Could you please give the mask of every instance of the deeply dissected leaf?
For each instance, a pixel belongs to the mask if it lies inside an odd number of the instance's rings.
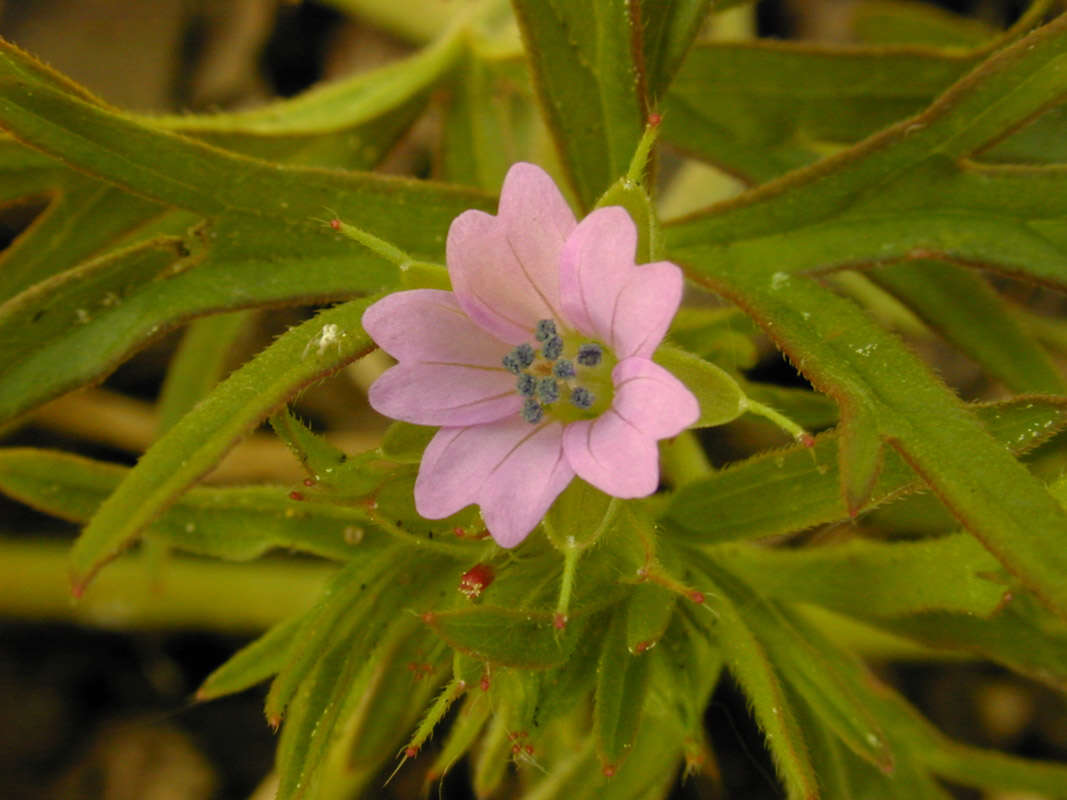
[[[666,92],[697,36],[712,4],[709,0],[640,0],[640,33],[645,74],[650,106],[654,108]]]
[[[253,316],[252,312],[236,312],[229,314],[222,314],[197,320],[191,323],[171,361],[159,397],[160,432],[167,430],[208,393],[222,378],[231,355],[231,346],[246,330]]]
[[[767,536],[801,530],[820,524],[850,518],[841,494],[836,447],[837,432],[818,435],[814,448],[792,447],[758,456],[686,485],[674,495],[666,513],[668,520],[685,529],[687,538],[707,543]],[[991,435],[1017,453],[1025,452],[1067,427],[1067,400],[1033,397],[973,408]],[[913,470],[893,451],[888,451],[878,480],[861,512],[906,493],[921,488]]]
[[[284,666],[287,655],[302,621],[301,616],[295,616],[276,625],[264,634],[238,651],[206,678],[196,692],[196,700],[207,701],[245,690],[275,675]]]
[[[1007,587],[995,580],[999,563],[971,537],[959,534],[921,542],[881,543],[859,540],[839,545],[794,550],[782,550],[746,545],[721,545],[710,552],[728,569],[774,599],[817,604],[851,615],[866,617],[900,616],[936,610],[987,617],[1002,604]]]
[[[560,630],[553,625],[554,616],[551,612],[527,611],[482,605],[478,607],[434,613],[426,619],[427,624],[450,645],[456,649],[483,659],[491,664],[522,667],[528,669],[546,669],[563,663],[568,658],[584,626],[573,615],[565,628]]]
[[[465,208],[489,206],[484,195],[396,178],[273,165],[220,150],[193,140],[154,128],[89,101],[82,92],[7,44],[0,53],[0,122],[20,138],[86,172],[138,194],[210,217],[210,221],[181,236],[181,246],[197,255],[182,266],[198,266],[125,292],[105,291],[83,299],[86,322],[42,350],[33,331],[9,321],[0,331],[23,351],[18,373],[0,377],[0,412],[8,418],[79,383],[99,378],[145,341],[194,316],[227,309],[333,299],[395,286],[401,277],[395,266],[328,228],[324,221],[334,214],[405,248],[414,258],[440,259],[447,223]],[[32,315],[41,310],[24,298],[11,300]],[[99,340],[86,350],[80,344],[95,337]],[[395,213],[400,205],[408,205],[404,215]],[[39,381],[26,382],[28,374],[38,375]]]
[[[115,492],[104,503],[75,544],[72,554],[75,585],[83,585],[107,559],[111,558],[194,481],[214,466],[226,451],[271,412],[304,386],[334,371],[371,348],[370,340],[358,325],[369,300],[351,302],[323,312],[281,337],[258,356],[233,373],[192,411],[166,433],[144,456]],[[336,349],[330,347],[321,354],[311,348],[319,343],[328,325],[340,332]]]
[[[290,498],[287,486],[218,487],[194,487],[149,524],[144,536],[178,550],[221,559],[243,561],[258,557],[271,550],[283,548],[343,561],[376,549],[382,540],[371,535],[373,524],[360,508],[322,503],[302,503]],[[46,513],[81,524],[86,524],[131,471],[126,467],[89,460],[62,452],[19,448],[0,449],[0,491]]]
[[[1064,393],[1064,379],[1046,352],[1024,332],[1021,325],[983,278],[958,266],[930,261],[919,261],[876,268],[869,273],[874,280],[895,295],[949,341],[977,361],[995,378],[1002,380],[1013,391],[1023,393]]]
[[[747,599],[724,591],[723,587],[713,583],[716,589],[711,607],[716,617],[713,632],[719,643],[728,669],[747,697],[756,721],[765,736],[766,743],[790,800],[818,798],[818,779],[808,754],[806,741],[782,680],[769,653],[752,628],[742,608]],[[711,584],[713,579],[704,571],[704,579]]]
[[[635,55],[635,43],[639,41],[637,8],[607,0],[551,0],[544,2],[513,0],[546,121],[552,130],[561,159],[583,209],[589,209],[614,180],[624,174],[644,129],[647,101],[643,73]]]
[[[643,652],[635,652],[628,647],[626,634],[627,618],[626,614],[615,614],[605,639],[596,673],[597,677],[595,695],[593,731],[597,742],[597,751],[603,763],[614,769],[628,755],[640,725],[650,674],[651,657]]]

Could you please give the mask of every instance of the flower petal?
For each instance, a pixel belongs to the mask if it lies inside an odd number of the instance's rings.
[[[565,428],[563,436],[564,453],[568,462],[578,476],[608,494],[622,498],[644,497],[653,493],[657,488],[659,479],[658,451],[655,440],[626,421],[612,408],[596,419],[572,423]]]
[[[433,519],[443,518],[472,503],[478,503],[491,535],[503,547],[515,547],[538,524],[552,503],[575,475],[562,455],[562,426],[556,422],[534,427],[517,418],[480,426],[441,429],[426,449],[415,485],[416,508],[422,516]]]
[[[632,357],[620,361],[613,369],[614,396],[612,410],[636,429],[655,440],[676,436],[699,419],[700,410],[698,400],[685,385],[667,370],[646,358]]]
[[[468,317],[452,292],[426,289],[393,293],[371,305],[364,313],[361,321],[365,330],[382,349],[399,361],[440,362],[494,367],[502,369],[502,358],[511,348],[509,344],[494,337]]]
[[[560,285],[564,312],[571,323],[582,333],[599,338],[606,342],[609,337],[616,299],[628,279],[633,266],[637,238],[636,229],[627,212],[619,206],[596,209],[580,222],[566,242],[560,255]]]
[[[386,416],[422,425],[471,425],[496,421],[510,415],[518,418],[522,400],[515,389],[515,377],[505,370],[453,364],[416,363],[400,363],[381,375],[369,389],[368,399],[373,409]]]
[[[620,361],[611,372],[615,390],[612,408],[596,419],[567,425],[563,435],[564,454],[577,475],[608,494],[623,498],[647,496],[656,490],[659,480],[657,440],[676,435],[699,418],[699,404],[689,389],[665,369],[645,358],[632,357]]]
[[[623,208],[614,206],[596,210],[581,221],[566,243],[561,254],[561,289],[564,311],[570,321],[583,333],[609,344],[620,359],[635,355],[650,356],[661,341],[681,301],[683,281],[680,269],[668,261],[639,266],[634,263],[637,234],[633,221]]]
[[[552,180],[544,171],[532,164],[520,163],[512,166],[504,181],[497,217],[474,210],[465,212],[454,220],[449,230],[446,248],[449,273],[458,301],[472,319],[499,338],[513,344],[528,340],[537,320],[549,318],[562,321],[559,279],[559,256],[564,243],[576,224],[573,214]]]
[[[611,324],[609,341],[618,358],[623,359],[632,356],[650,357],[662,341],[681,302],[684,281],[681,270],[671,262],[657,262],[633,267],[630,278],[617,297]]]

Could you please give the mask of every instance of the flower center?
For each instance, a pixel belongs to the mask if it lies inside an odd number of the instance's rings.
[[[614,355],[602,344],[582,339],[572,332],[559,333],[553,320],[543,319],[535,327],[535,338],[538,344],[522,343],[502,358],[503,365],[517,376],[516,389],[524,399],[521,415],[528,423],[537,424],[546,417],[565,423],[598,417],[611,406],[613,395],[612,370],[616,362]]]

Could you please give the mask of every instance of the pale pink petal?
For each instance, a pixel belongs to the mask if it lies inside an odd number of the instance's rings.
[[[571,323],[580,331],[609,345],[621,359],[634,355],[649,357],[660,344],[681,301],[683,282],[681,269],[667,261],[637,266],[634,261],[637,236],[636,229],[627,212],[619,206],[595,210],[579,224],[565,245],[561,255],[561,287],[564,311]]]
[[[515,388],[515,376],[503,369],[447,364],[416,363],[400,363],[381,375],[370,388],[367,396],[371,406],[385,416],[421,425],[470,425],[496,421],[510,415],[518,417],[522,402]]]
[[[597,419],[578,422],[566,426],[563,436],[564,453],[568,462],[578,476],[608,494],[620,498],[644,497],[653,493],[657,488],[659,479],[658,451],[655,439],[636,428],[610,408]]]
[[[681,301],[683,288],[682,272],[677,266],[669,262],[657,262],[632,267],[629,280],[618,295],[612,317],[608,341],[618,358],[622,359],[632,356],[650,357],[662,341]]]
[[[509,170],[502,189],[498,216],[493,216],[474,210],[465,212],[455,219],[450,227],[446,244],[446,255],[450,277],[459,303],[472,319],[499,338],[514,344],[528,340],[538,319],[553,319],[562,321],[559,278],[560,250],[577,222],[552,179],[534,164],[518,163]]]
[[[425,451],[415,486],[415,503],[419,514],[430,519],[443,518],[472,503],[479,505],[491,535],[503,547],[514,547],[538,524],[552,503],[574,476],[562,454],[562,426],[556,422],[533,426],[517,417],[490,424],[463,428],[441,428]]]
[[[612,408],[617,415],[647,436],[656,440],[675,436],[695,422],[700,414],[699,404],[692,392],[671,373],[648,359],[633,356],[617,363],[611,373],[615,391]]]
[[[632,357],[620,361],[613,369],[612,375],[615,391],[612,408],[596,419],[569,424],[564,431],[564,454],[578,476],[610,495],[622,498],[643,497],[655,492],[659,479],[657,440],[676,435],[696,421],[699,416],[699,405],[692,393],[669,372],[645,358]]]
[[[635,227],[627,212],[620,207],[613,206],[595,210],[580,222],[565,243],[560,256],[560,287],[564,312],[569,322],[585,335],[597,338],[608,344],[617,298],[628,280],[633,269],[637,236]]]
[[[510,345],[493,336],[470,319],[460,306],[452,292],[427,289],[396,292],[373,304],[364,313],[361,324],[373,340],[385,351],[399,361],[412,361],[465,364],[502,368],[502,358],[511,349]]]

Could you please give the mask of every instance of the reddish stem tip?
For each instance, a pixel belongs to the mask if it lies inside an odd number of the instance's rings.
[[[654,112],[649,114],[647,120],[647,124],[654,127],[660,125],[662,121],[662,115]]]
[[[800,437],[800,442],[804,447],[809,448],[814,447],[815,443],[815,437],[808,433],[803,433]]]
[[[330,227],[334,230],[340,230],[341,226],[341,221],[336,218],[329,220]]]
[[[304,495],[300,492],[294,490],[289,493],[289,498],[295,501],[301,501],[304,499]]]
[[[566,626],[568,620],[567,615],[560,613],[555,613],[553,620],[553,627],[557,630],[563,630]]]
[[[479,686],[482,691],[488,691],[491,684],[489,675],[487,673],[482,675],[479,682]]]
[[[693,591],[689,592],[688,596],[691,601],[697,604],[703,604],[705,601],[705,597],[703,593],[694,589]]]
[[[411,759],[416,757],[419,751],[418,747],[410,746],[405,749],[404,754],[405,758]]]
[[[613,777],[616,773],[616,767],[613,765],[604,765],[602,769],[602,773],[605,777],[609,778]]]

